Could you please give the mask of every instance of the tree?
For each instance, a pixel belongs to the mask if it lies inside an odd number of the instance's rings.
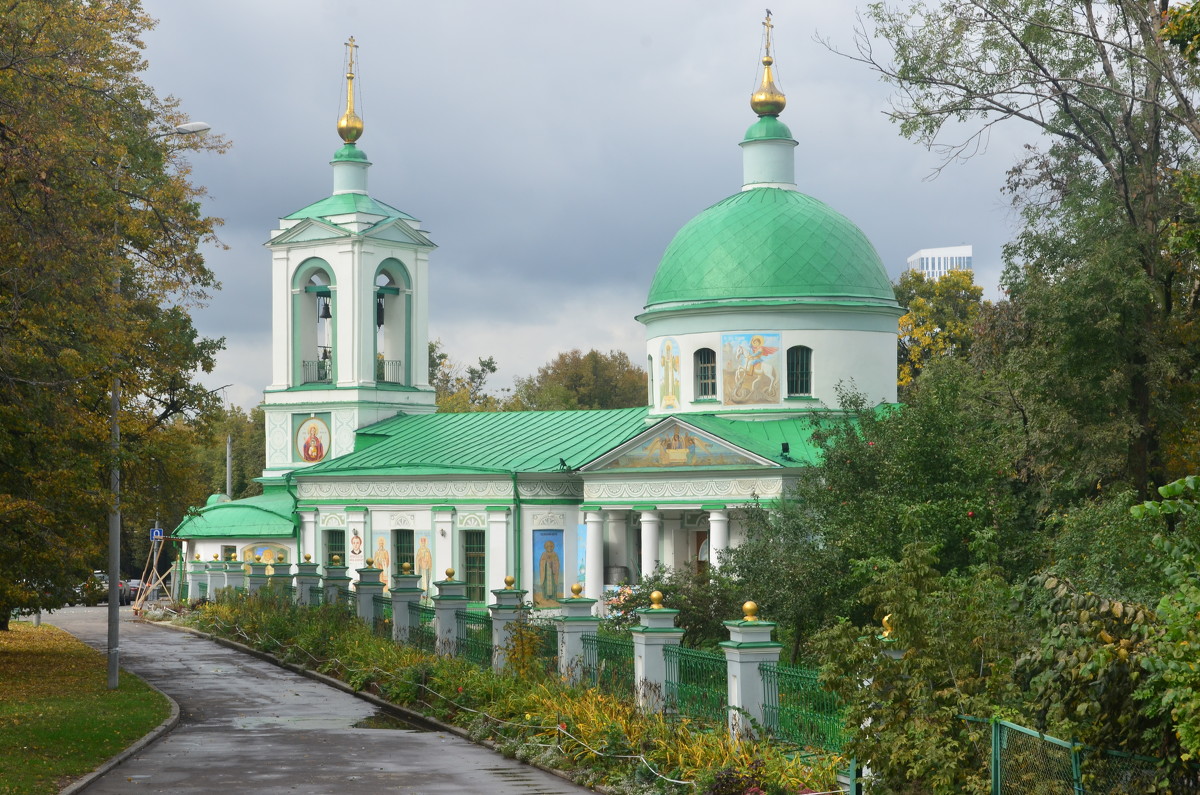
[[[0,19],[0,240],[0,473],[0,629],[6,628],[10,611],[59,607],[100,560],[109,505],[109,392],[114,376],[120,376],[125,394],[120,413],[123,459],[149,461],[155,445],[177,417],[201,414],[212,407],[212,399],[192,382],[192,372],[210,368],[221,341],[198,338],[186,310],[217,285],[198,252],[199,243],[211,239],[215,221],[199,212],[202,191],[188,182],[184,149],[221,149],[219,137],[169,135],[184,120],[173,100],[162,100],[137,76],[143,67],[138,36],[152,24],[134,0],[90,3],[79,0],[15,0]],[[126,491],[131,508],[146,495]]]
[[[619,351],[610,351],[606,354],[593,349],[583,354],[578,348],[562,353],[539,369],[536,375],[515,379],[514,393],[505,406],[505,410],[557,410],[626,408],[645,405],[647,392],[645,371],[631,363],[626,353]]]
[[[909,387],[929,360],[936,357],[969,355],[982,308],[987,305],[982,299],[983,289],[973,283],[973,272],[968,270],[951,271],[937,279],[929,280],[919,271],[907,270],[901,274],[895,289],[896,300],[908,310],[899,320],[899,365],[898,386]]]
[[[1027,229],[1009,255],[1024,255],[1006,281],[1012,291],[1041,283],[1064,287],[1084,265],[1123,263],[1115,314],[1124,343],[1092,368],[1092,377],[1118,356],[1120,377],[1108,385],[1110,404],[1120,403],[1120,422],[1125,422],[1125,460],[1116,475],[1144,493],[1151,483],[1168,479],[1162,452],[1163,429],[1181,384],[1189,381],[1195,354],[1174,331],[1195,321],[1197,280],[1196,253],[1171,246],[1173,223],[1194,216],[1181,191],[1179,175],[1194,171],[1197,142],[1200,138],[1196,77],[1181,54],[1164,39],[1163,14],[1167,5],[1131,0],[1048,2],[1041,0],[941,0],[892,8],[876,3],[867,11],[877,34],[895,50],[890,64],[876,60],[865,32],[859,39],[859,56],[899,90],[891,113],[904,134],[941,151],[947,162],[970,155],[984,144],[991,126],[1005,120],[1025,121],[1048,149],[1035,151],[1014,169],[1011,185]],[[1063,380],[1077,376],[1067,362],[1057,372]],[[1052,303],[1063,299],[1042,293]]]
[[[486,392],[486,383],[488,376],[496,373],[497,367],[494,357],[478,358],[478,365],[465,367],[454,362],[447,353],[442,350],[440,339],[429,342],[429,382],[435,387],[437,411],[446,413],[499,410],[499,400]]]

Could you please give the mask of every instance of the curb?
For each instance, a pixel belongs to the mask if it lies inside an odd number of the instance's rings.
[[[143,683],[166,699],[170,708],[170,714],[156,727],[122,751],[113,756],[91,772],[74,781],[60,791],[58,795],[73,795],[83,791],[96,780],[126,760],[160,739],[174,729],[180,721],[180,708],[175,700],[160,689],[140,677],[136,677]],[[126,676],[137,676],[129,671],[123,671]]]
[[[398,705],[367,692],[356,690],[345,682],[300,665],[286,662],[270,654],[231,640],[192,628],[167,622],[150,621],[142,619],[143,623],[195,635],[236,651],[246,654],[346,693],[368,702],[387,713],[425,730],[445,732],[500,753],[497,744],[490,740],[475,740],[466,730],[429,717],[403,706]],[[563,771],[515,759],[522,764],[541,770],[582,788],[604,795],[609,795],[609,790],[599,787],[589,787],[576,781]],[[127,758],[132,749],[120,758]],[[60,795],[70,795],[65,789]]]

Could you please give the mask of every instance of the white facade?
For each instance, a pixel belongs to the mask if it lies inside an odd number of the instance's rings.
[[[906,261],[908,269],[920,272],[929,280],[939,279],[947,273],[954,270],[973,270],[973,245],[960,245],[958,246],[922,249],[909,256]]]

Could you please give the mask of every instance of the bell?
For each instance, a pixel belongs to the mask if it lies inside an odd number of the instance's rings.
[[[377,299],[377,305],[376,322],[377,328],[384,326],[384,299],[381,297]]]
[[[321,311],[319,315],[320,319],[331,319],[332,315],[330,305],[330,300],[327,298],[322,301]]]

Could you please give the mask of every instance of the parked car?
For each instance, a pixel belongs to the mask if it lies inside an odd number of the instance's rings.
[[[81,600],[86,604],[95,604],[108,601],[109,581],[107,573],[102,571],[94,571],[88,581],[81,586]],[[118,580],[118,605],[127,605],[132,601],[128,582],[124,580]]]
[[[138,599],[144,587],[143,581],[139,579],[132,579],[127,581],[129,593],[129,601],[132,602]]]

